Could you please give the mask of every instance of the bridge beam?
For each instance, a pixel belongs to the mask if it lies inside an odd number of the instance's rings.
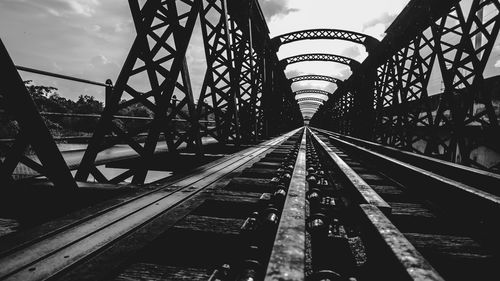
[[[328,39],[333,40],[343,40],[352,42],[364,45],[367,51],[367,52],[371,53],[379,43],[379,41],[373,37],[363,34],[351,31],[335,29],[311,29],[307,30],[302,30],[284,34],[277,36],[272,39],[277,51],[281,45],[302,40]]]
[[[319,81],[324,81],[336,84],[342,83],[342,80],[330,76],[320,75],[300,75],[302,76],[298,76],[290,78],[291,83],[314,80]]]
[[[339,55],[323,53],[313,53],[309,54],[304,54],[288,57],[281,60],[281,64],[284,69],[288,65],[301,62],[314,61],[333,62],[343,64],[348,66],[354,71],[360,64],[359,62],[353,59]]]
[[[45,176],[54,183],[57,188],[61,190],[74,190],[78,187],[71,173],[53,139],[32,98],[26,88],[22,79],[19,74],[2,41],[0,39],[0,64],[2,68],[2,83],[0,83],[0,97],[4,105],[4,109],[12,115],[19,124],[20,130],[16,138],[14,145],[8,151],[4,161],[0,161],[0,181],[4,184],[8,184],[13,182],[12,174],[14,170],[19,163],[23,163],[27,166]],[[30,144],[39,159],[39,163],[23,154]]]

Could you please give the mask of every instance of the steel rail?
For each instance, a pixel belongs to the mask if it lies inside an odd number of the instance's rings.
[[[379,261],[386,269],[391,264],[397,271],[389,273],[399,272],[400,274],[396,280],[413,280],[418,281],[422,280],[433,281],[444,281],[444,279],[436,270],[404,235],[394,225],[380,209],[373,205],[367,204],[362,204],[359,206],[364,228],[364,235],[363,239],[367,244],[368,251],[373,250],[379,253],[377,259],[382,259]],[[390,281],[392,276],[386,275],[385,277]],[[379,254],[383,251],[384,254]]]
[[[416,175],[418,175],[431,181],[437,184],[440,184],[448,188],[470,196],[470,199],[479,201],[485,203],[484,207],[493,207],[496,209],[500,210],[500,197],[495,195],[446,177],[437,174],[432,171],[427,170],[414,166],[410,164],[367,149],[362,147],[357,146],[335,137],[330,136],[329,138],[337,143],[347,146],[363,153],[363,155],[370,156],[370,158],[377,159],[384,161],[385,163],[400,167]]]
[[[456,180],[475,187],[484,191],[500,196],[500,175],[486,171],[434,158],[424,155],[414,153],[376,143],[361,139],[316,128],[312,128],[315,130],[325,134],[346,140],[391,157],[401,161],[406,162],[427,170],[431,169],[435,173],[439,174],[448,178]]]
[[[500,210],[500,197],[477,188],[410,164],[350,143],[335,137],[329,136],[330,141],[339,147],[373,164],[377,165],[377,170],[393,180],[398,182],[408,188],[424,197],[435,206],[444,212],[448,213],[452,219],[460,221],[460,224],[468,225],[468,232],[481,238],[489,247],[498,249],[500,245],[497,238],[500,233],[497,223]]]
[[[369,204],[376,206],[385,213],[390,214],[391,212],[391,208],[389,204],[378,194],[346,163],[334,152],[313,132],[309,128],[309,131],[315,140],[334,164],[337,166],[346,183],[352,187],[357,193],[357,197],[362,202],[360,203]]]
[[[306,172],[306,130],[304,130],[293,172],[284,205],[270,258],[267,269],[265,280],[305,280],[305,254],[306,228],[305,224],[306,208],[306,201],[305,197],[306,187],[306,182],[305,178]]]
[[[17,250],[0,259],[0,277],[9,280],[43,280],[53,276],[122,236],[136,229],[155,217],[186,200],[201,191],[208,185],[222,177],[226,174],[268,150],[274,145],[278,144],[296,132],[295,130],[280,137],[268,141],[264,147],[251,148],[236,154],[225,161],[215,165],[194,176],[187,176],[175,182],[106,211],[99,215],[53,235]],[[167,186],[177,188],[173,191],[166,190]]]

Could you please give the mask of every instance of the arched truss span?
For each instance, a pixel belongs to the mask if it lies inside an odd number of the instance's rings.
[[[308,30],[302,30],[284,34],[277,36],[272,39],[277,49],[284,44],[293,42],[301,40],[321,39],[344,40],[364,45],[367,51],[370,52],[378,45],[379,41],[373,37],[360,33],[350,31],[334,29],[312,29]]]
[[[313,53],[309,54],[303,54],[285,58],[281,60],[281,64],[285,67],[288,65],[295,63],[309,61],[319,61],[334,62],[346,65],[352,68],[357,66],[361,63],[353,59],[338,55],[322,53]]]
[[[325,81],[337,84],[342,82],[342,80],[330,76],[320,75],[301,75],[303,76],[298,76],[290,78],[291,83],[295,83],[296,82],[312,80]]]
[[[295,96],[302,94],[319,94],[327,96],[328,96],[332,93],[323,90],[313,89],[301,89],[303,90],[299,90],[295,92],[294,91]]]
[[[306,97],[308,98],[301,98],[297,99],[298,104],[299,103],[304,102],[318,102],[322,104],[324,101],[323,99],[311,97]]]

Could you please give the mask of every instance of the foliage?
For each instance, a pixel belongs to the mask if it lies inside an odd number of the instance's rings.
[[[71,100],[60,96],[57,92],[58,88],[47,86],[33,85],[31,79],[24,82],[27,89],[33,99],[47,126],[54,136],[63,136],[86,135],[92,133],[99,119],[98,117],[103,110],[103,103],[88,95],[80,95],[76,101]],[[8,111],[4,109],[5,113],[0,114],[0,138],[14,138],[19,131],[19,127],[16,121],[9,116]],[[152,114],[146,108],[136,105],[120,112],[120,115],[149,117]],[[64,116],[44,115],[45,112],[71,114],[91,114],[96,115],[93,117],[72,117]],[[0,107],[3,105],[0,100]]]

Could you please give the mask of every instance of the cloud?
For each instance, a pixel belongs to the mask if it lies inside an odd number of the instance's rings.
[[[305,72],[295,69],[291,69],[285,72],[287,78],[290,78],[303,75],[305,74]]]
[[[363,23],[363,30],[367,28],[371,27],[378,24],[382,24],[387,27],[392,23],[397,16],[397,14],[389,14],[387,11],[380,16],[372,20]]]
[[[387,29],[397,16],[397,14],[391,14],[387,12],[385,12],[380,16],[372,20],[365,22],[362,27],[362,31],[366,34],[370,35],[380,40],[385,36],[385,30]]]
[[[298,9],[288,7],[288,1],[286,0],[261,0],[260,3],[262,9],[265,16],[266,20],[271,20],[271,18],[276,17],[282,17],[287,15],[291,13],[299,11]]]
[[[352,46],[348,47],[342,51],[341,55],[347,57],[351,58],[355,58],[361,55],[361,52],[360,52],[358,47],[356,46]]]
[[[377,39],[380,40],[385,36],[385,32],[387,28],[387,26],[382,23],[379,23],[377,24],[364,29],[363,32],[368,35],[372,36]]]
[[[96,0],[46,0],[42,3],[36,3],[45,8],[50,14],[57,16],[77,16],[92,17],[96,12],[96,8],[101,4]]]
[[[104,1],[88,0],[47,0],[43,1],[33,0],[1,0],[0,5],[0,35],[8,50],[10,55],[16,64],[34,68],[95,81],[103,82],[109,78],[115,81],[135,36],[135,32],[127,2],[120,0],[108,0]],[[102,87],[92,86],[65,80],[22,72],[23,79],[33,79],[36,84],[55,86],[59,88],[59,94],[65,98],[76,99],[81,93],[95,93],[97,99],[103,99]]]
[[[24,10],[27,6],[31,6],[38,9],[52,16],[61,17],[69,17],[76,16],[91,17],[96,14],[97,9],[100,4],[99,0],[46,0],[42,1],[28,0],[23,1],[18,1],[19,7],[24,7]],[[12,7],[16,1],[14,0],[5,0],[6,5]]]
[[[350,76],[352,73],[350,69],[344,69],[342,70],[338,73],[337,78],[341,80],[345,80],[350,77]]]
[[[90,59],[90,64],[93,68],[98,69],[106,69],[115,70],[119,68],[118,64],[115,63],[111,61],[106,57],[104,55],[100,54],[100,55],[95,56]],[[110,72],[114,72],[116,71],[112,71]]]

